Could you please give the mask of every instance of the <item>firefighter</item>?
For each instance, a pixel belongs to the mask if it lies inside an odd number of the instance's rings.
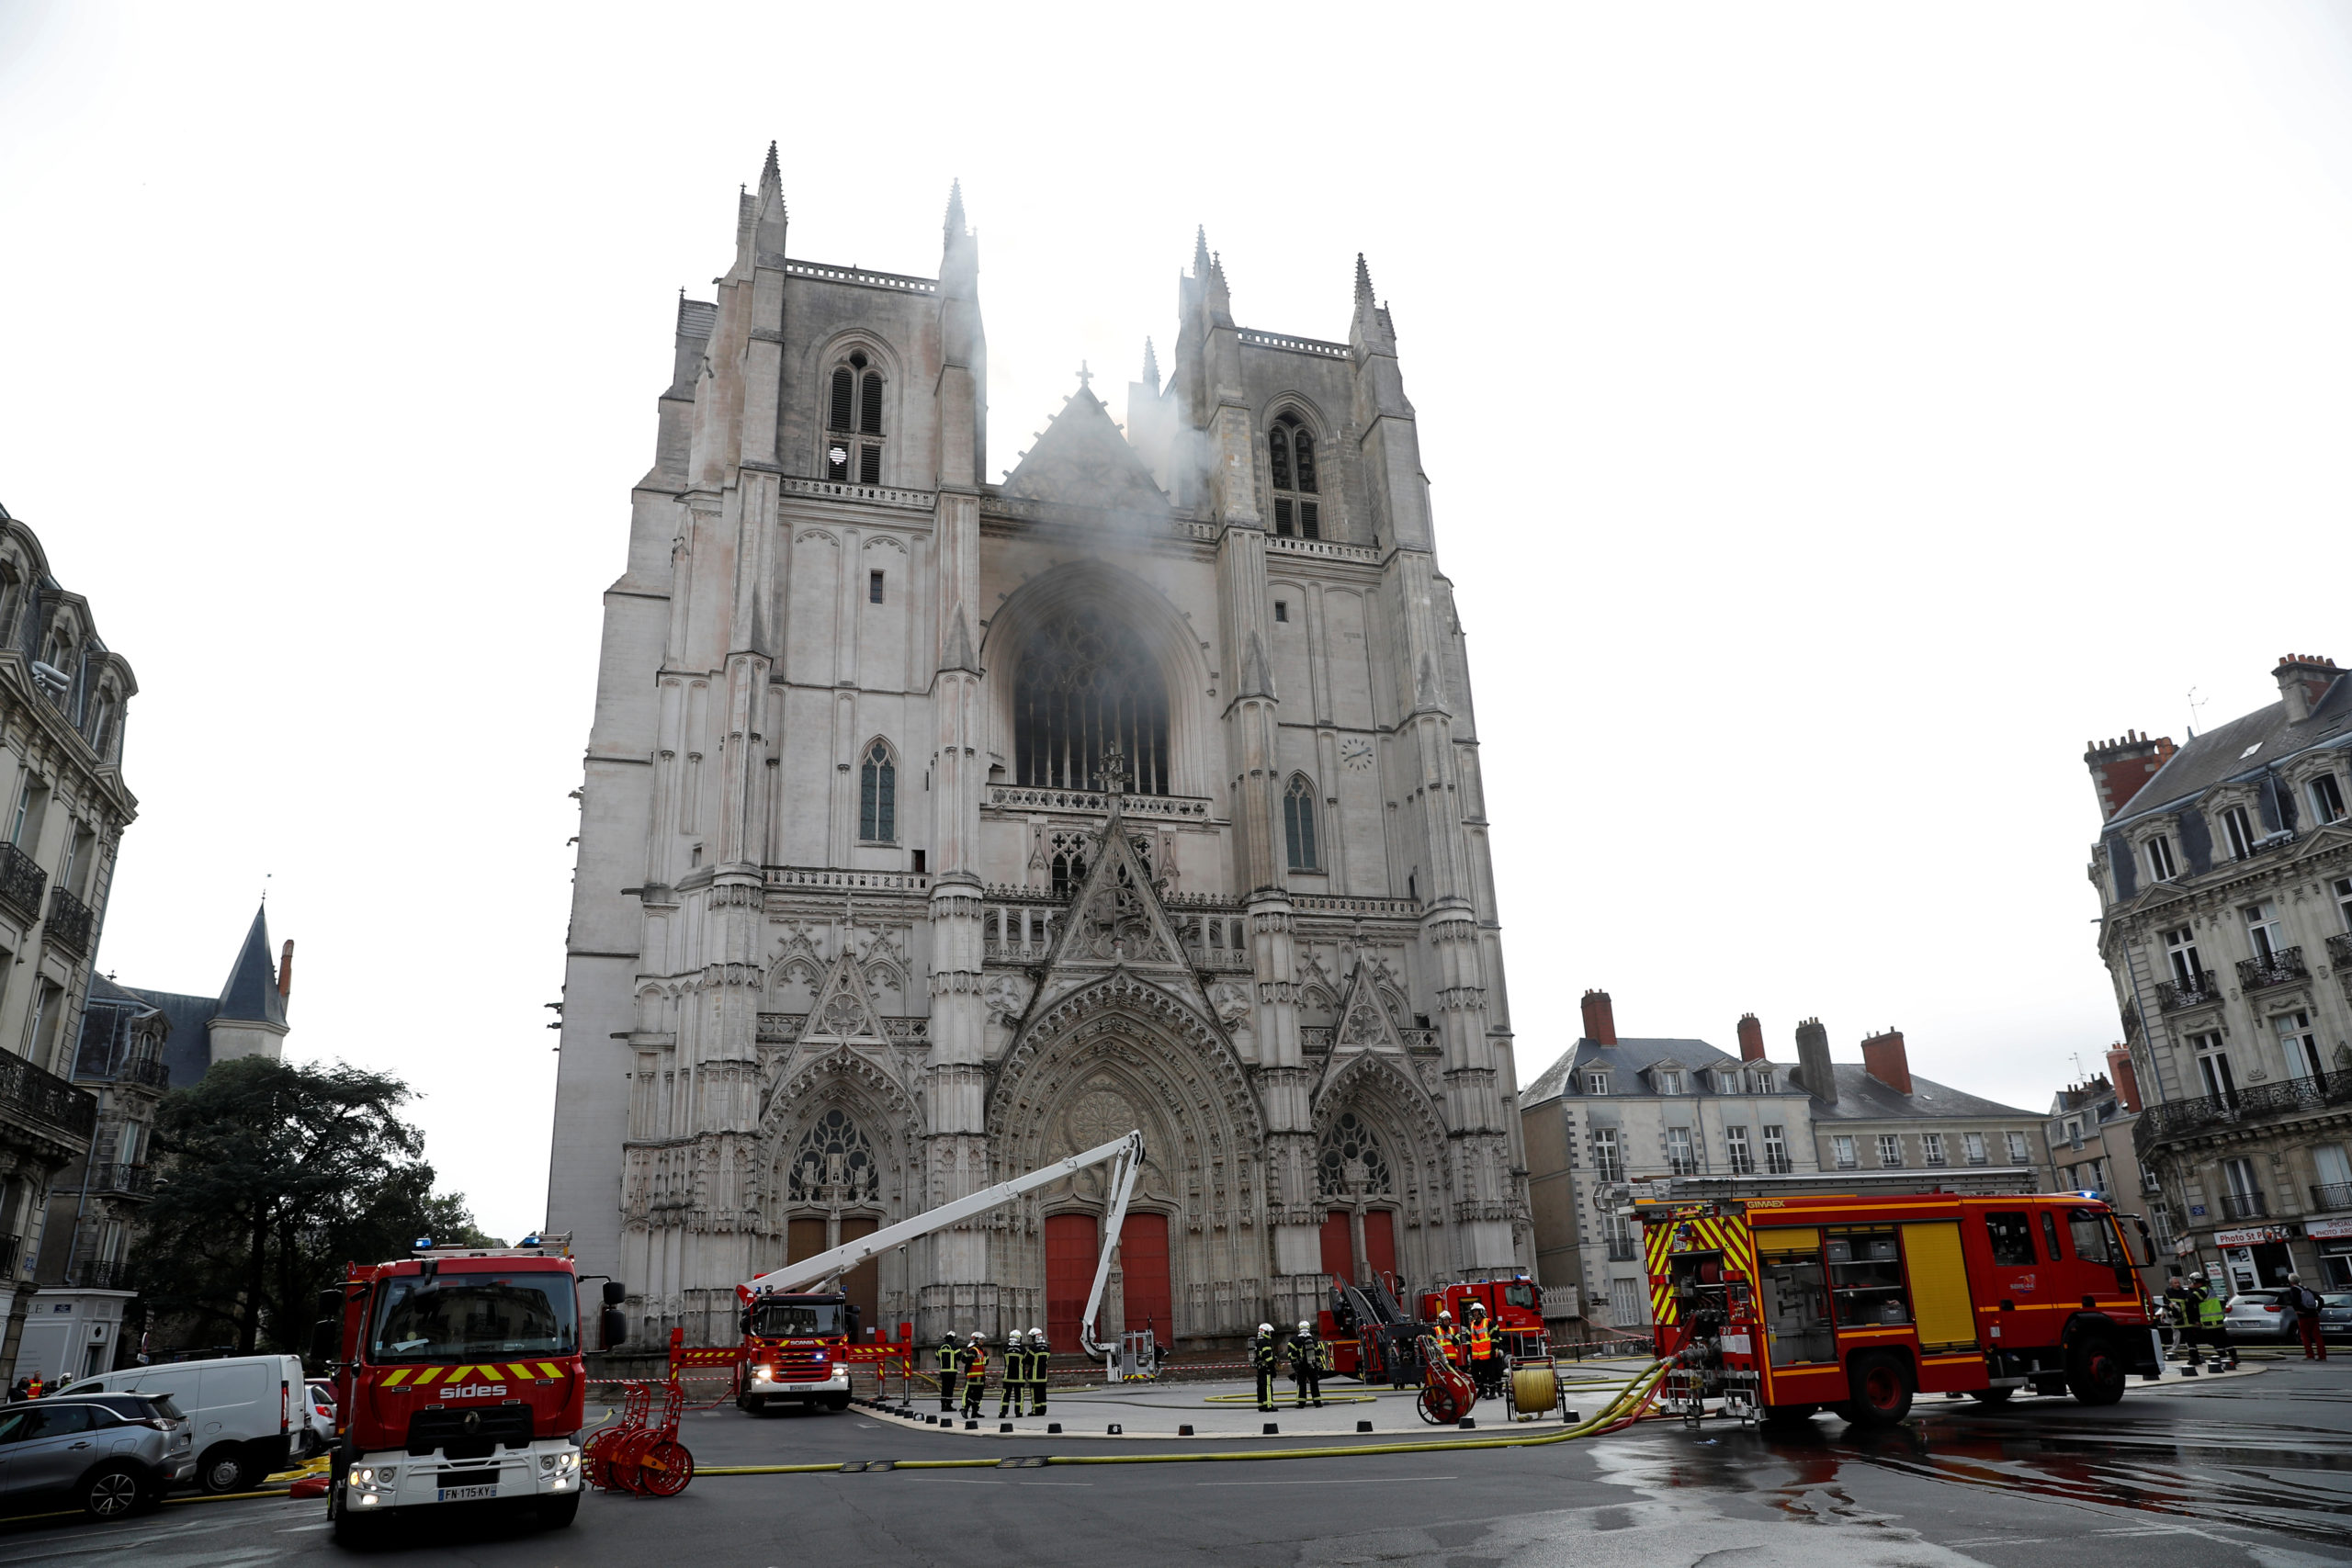
[[[1032,1416],[1046,1415],[1049,1370],[1051,1351],[1046,1332],[1040,1327],[1034,1327],[1030,1332]]]
[[[1435,1336],[1440,1352],[1449,1365],[1459,1366],[1462,1359],[1454,1323],[1450,1310],[1440,1309]]]
[[[959,1385],[963,1351],[951,1328],[944,1332],[943,1340],[936,1352],[939,1378],[940,1408],[943,1413],[953,1413]]]
[[[989,1360],[986,1343],[978,1330],[971,1333],[962,1357],[965,1376],[963,1415],[967,1420],[976,1420],[979,1416],[989,1368]]]
[[[1261,1323],[1249,1347],[1250,1359],[1256,1376],[1258,1407],[1261,1411],[1270,1413],[1275,1409],[1272,1399],[1278,1344],[1270,1323]]]
[[[1025,1402],[1028,1373],[1028,1353],[1021,1330],[1010,1330],[1002,1359],[1002,1373],[999,1419],[1026,1413],[1022,1407]]]
[[[1484,1304],[1473,1303],[1468,1309],[1470,1314],[1466,1333],[1470,1369],[1482,1395],[1492,1398],[1500,1396],[1501,1364],[1497,1353],[1497,1346]]]
[[[2200,1284],[2191,1288],[2196,1297],[2199,1338],[2215,1351],[2217,1360],[2226,1355],[2228,1366],[2234,1367],[2237,1361],[2235,1348],[2229,1340],[2223,1326],[2225,1304],[2222,1298]]]
[[[1301,1320],[1292,1339],[1290,1351],[1295,1392],[1295,1408],[1306,1408],[1311,1397],[1314,1407],[1323,1407],[1319,1384],[1326,1348],[1315,1334],[1310,1320]]]

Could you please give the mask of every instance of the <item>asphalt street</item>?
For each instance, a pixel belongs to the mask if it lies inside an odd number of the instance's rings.
[[[2324,1364],[2272,1361],[2256,1377],[2140,1389],[2107,1410],[2033,1398],[1991,1412],[1967,1402],[1923,1401],[1904,1428],[1882,1434],[1853,1433],[1826,1415],[1792,1436],[1655,1420],[1621,1434],[1534,1449],[1452,1450],[1340,1458],[700,1478],[672,1500],[592,1494],[571,1529],[548,1533],[445,1509],[378,1558],[559,1568],[591,1565],[1005,1564],[1441,1564],[1447,1568],[1698,1564],[1859,1568],[2193,1562],[2199,1568],[2295,1568],[2352,1562],[2352,1355]],[[37,1519],[0,1529],[0,1567],[233,1568],[345,1557],[328,1539],[322,1502],[272,1499],[182,1504],[115,1527]],[[1079,1436],[978,1438],[906,1427],[863,1411],[752,1419],[725,1406],[688,1416],[681,1434],[703,1466],[1047,1453],[1075,1457],[1231,1450],[1232,1439],[1187,1442]],[[1286,1435],[1238,1446],[1278,1450],[1334,1441]]]

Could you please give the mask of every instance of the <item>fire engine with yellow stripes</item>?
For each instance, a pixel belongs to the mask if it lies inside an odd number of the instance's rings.
[[[2154,1262],[2143,1222],[2132,1247],[2116,1213],[2088,1193],[1984,1197],[1931,1192],[1878,1196],[1790,1196],[1639,1202],[1658,1357],[1670,1362],[1666,1401],[1691,1420],[1710,1397],[1744,1420],[1799,1421],[1826,1407],[1857,1425],[1892,1425],[1908,1415],[1915,1394],[1960,1393],[1994,1405],[2026,1389],[2101,1405],[2120,1400],[2131,1373],[2157,1374],[2156,1309],[2139,1273]]]
[[[571,1524],[579,1507],[583,1393],[577,1275],[564,1247],[552,1238],[511,1248],[432,1248],[428,1238],[405,1260],[348,1267],[343,1285],[323,1294],[314,1351],[334,1366],[339,1430],[327,1492],[335,1539],[345,1543],[372,1540],[390,1517],[450,1504],[504,1504],[552,1527]],[[619,1288],[607,1281],[605,1333],[613,1337]]]

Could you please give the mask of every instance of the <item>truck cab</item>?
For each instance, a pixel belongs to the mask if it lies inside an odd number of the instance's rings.
[[[859,1310],[843,1292],[753,1292],[741,1288],[743,1372],[737,1404],[749,1414],[763,1414],[785,1403],[836,1411],[846,1409],[851,1397],[849,1348],[859,1340]]]
[[[448,1250],[377,1265],[351,1265],[344,1286],[322,1302],[334,1314],[320,1325],[322,1341],[337,1347],[333,1378],[340,1428],[330,1476],[330,1513],[338,1540],[372,1539],[389,1518],[453,1503],[499,1504],[531,1512],[546,1526],[568,1525],[578,1510],[584,1390],[576,1276],[570,1258],[527,1248]]]

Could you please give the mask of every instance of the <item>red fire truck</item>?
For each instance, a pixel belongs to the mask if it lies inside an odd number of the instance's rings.
[[[581,1485],[579,1435],[583,1423],[583,1377],[575,1268],[560,1246],[528,1244],[514,1248],[432,1250],[423,1242],[417,1255],[396,1262],[349,1266],[344,1285],[323,1294],[314,1351],[334,1364],[339,1429],[327,1495],[336,1540],[346,1543],[374,1539],[391,1517],[454,1503],[500,1504],[532,1512],[543,1526],[567,1526],[577,1513]],[[616,1309],[607,1304],[605,1334],[614,1337]],[[606,1283],[606,1303],[619,1299],[617,1282]]]
[[[1418,1295],[1416,1316],[1397,1305],[1400,1288],[1395,1280],[1376,1279],[1367,1286],[1350,1285],[1332,1276],[1329,1305],[1318,1314],[1317,1334],[1331,1348],[1334,1374],[1368,1382],[1385,1381],[1401,1388],[1420,1381],[1418,1343],[1437,1323],[1440,1311],[1451,1312],[1453,1326],[1466,1322],[1471,1303],[1483,1304],[1501,1352],[1518,1359],[1547,1355],[1548,1337],[1543,1323],[1539,1288],[1527,1277],[1443,1284]]]
[[[1959,1392],[1995,1404],[2027,1388],[2100,1405],[2121,1398],[2130,1373],[2156,1374],[2155,1310],[2137,1271],[2153,1261],[2143,1224],[2136,1254],[2109,1205],[2081,1194],[1978,1197],[1932,1192],[1885,1196],[1802,1196],[1641,1203],[1657,1355],[1674,1359],[1668,1397],[1691,1415],[1702,1398],[1717,1397],[1770,1421],[1800,1420],[1825,1407],[1859,1425],[1892,1425],[1907,1416],[1915,1393]]]
[[[868,1343],[861,1339],[857,1311],[842,1290],[809,1290],[910,1241],[946,1230],[1091,1166],[1110,1164],[1104,1183],[1111,1198],[1101,1255],[1080,1328],[1080,1347],[1091,1356],[1116,1356],[1116,1336],[1108,1347],[1096,1341],[1096,1322],[1123,1218],[1143,1161],[1142,1134],[1134,1131],[1091,1150],[1068,1156],[810,1258],[803,1258],[738,1286],[741,1341],[733,1346],[686,1347],[674,1330],[669,1360],[673,1378],[684,1369],[733,1368],[738,1407],[756,1415],[782,1403],[838,1411],[851,1403],[850,1367],[858,1361],[914,1363],[918,1352],[905,1340]]]

